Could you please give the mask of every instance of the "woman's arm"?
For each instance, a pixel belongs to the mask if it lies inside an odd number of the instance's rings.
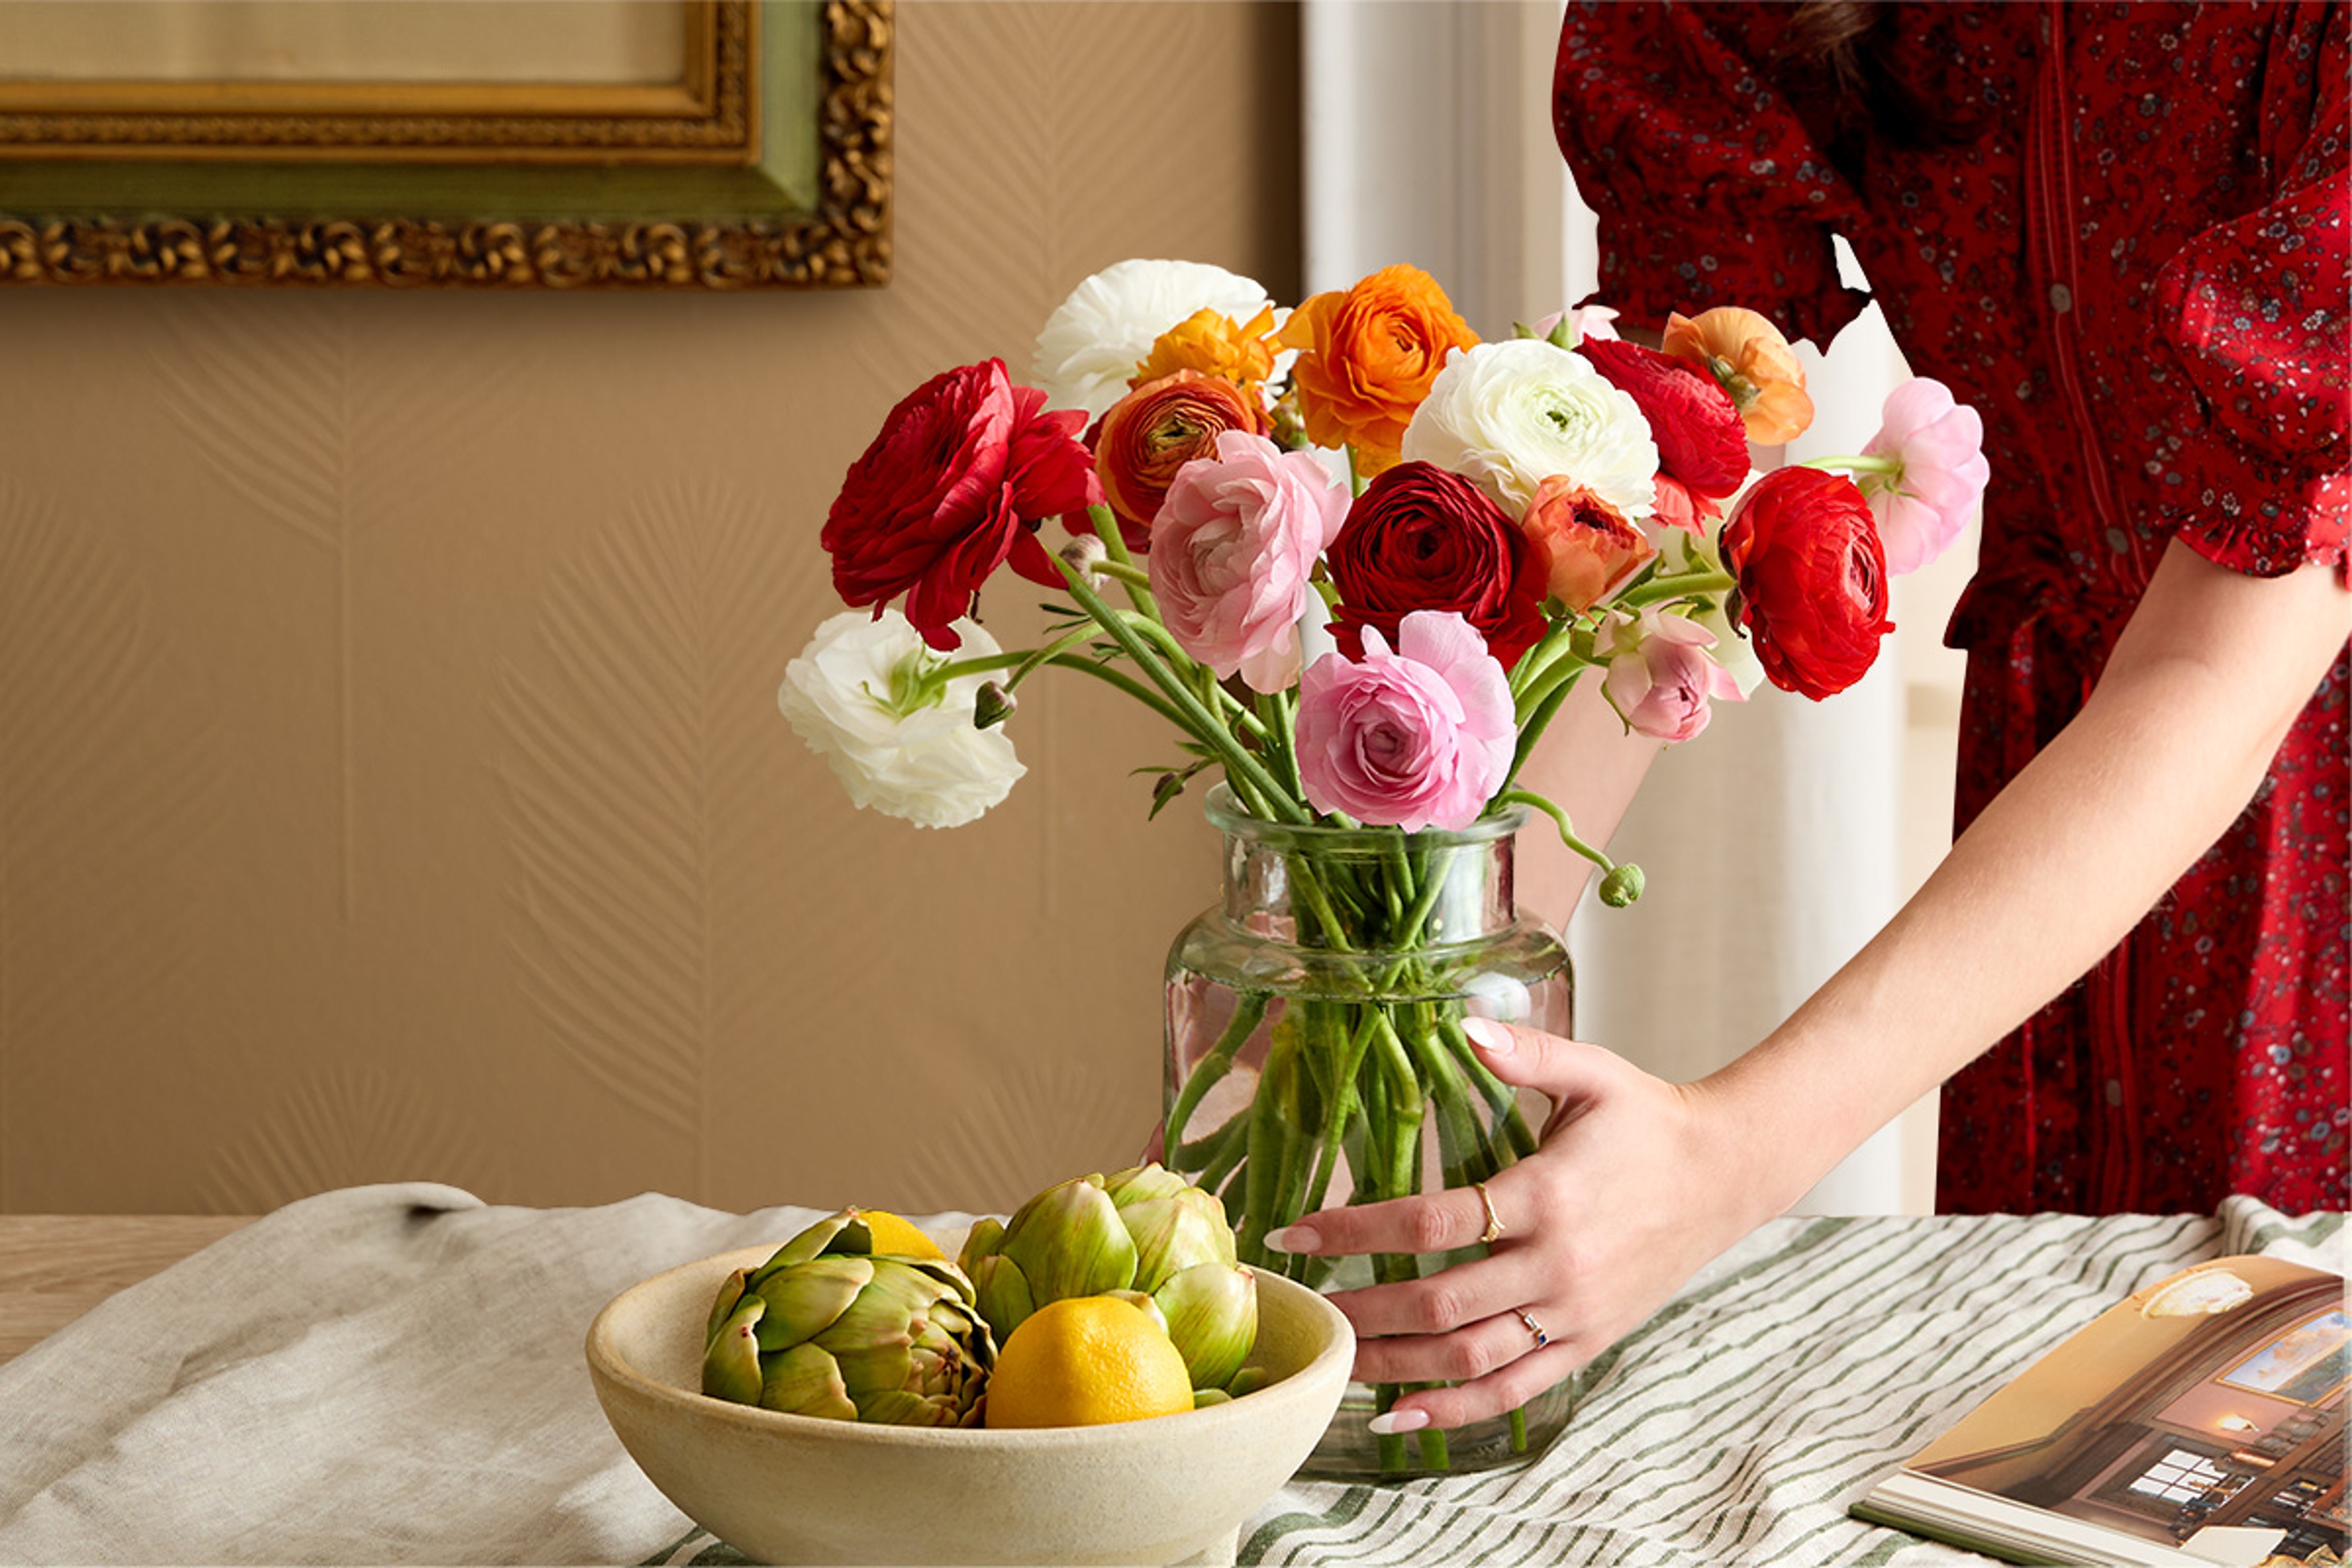
[[[1880,934],[1770,1037],[1724,1068],[1692,1085],[1664,1084],[1599,1047],[1494,1026],[1487,1058],[1499,1077],[1547,1092],[1557,1107],[1539,1151],[1487,1184],[1508,1236],[1488,1258],[1421,1280],[1335,1297],[1360,1332],[1358,1373],[1370,1381],[1472,1380],[1406,1397],[1383,1426],[1456,1425],[1512,1408],[1637,1326],[1706,1260],[1794,1201],[1873,1131],[2000,1038],[2106,952],[2242,811],[2352,627],[2352,594],[2324,566],[2263,581],[2214,565],[2177,542],[2169,549],[2084,709],[1962,835],[1937,873]],[[1435,1250],[1475,1241],[1486,1220],[1475,1194],[1460,1192],[1311,1215],[1280,1239],[1311,1252]],[[1515,1308],[1542,1322],[1552,1343],[1538,1351]]]

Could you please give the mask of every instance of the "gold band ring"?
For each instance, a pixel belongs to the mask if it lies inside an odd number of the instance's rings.
[[[1513,1309],[1515,1314],[1532,1335],[1536,1349],[1542,1349],[1549,1343],[1548,1334],[1538,1321],[1525,1309]]]
[[[1485,1181],[1472,1183],[1483,1207],[1486,1223],[1477,1240],[1483,1244],[1491,1244],[1505,1234],[1505,1227],[1496,1212]]]

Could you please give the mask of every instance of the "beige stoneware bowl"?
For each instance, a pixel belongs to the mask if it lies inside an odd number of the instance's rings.
[[[749,1556],[769,1563],[1027,1564],[1232,1563],[1241,1523],[1291,1477],[1328,1426],[1348,1384],[1354,1339],[1345,1318],[1310,1289],[1274,1276],[1259,1275],[1260,1334],[1253,1359],[1276,1375],[1270,1386],[1223,1405],[1149,1420],[1098,1426],[1023,1431],[948,1430],[868,1426],[781,1414],[709,1398],[698,1391],[708,1307],[728,1272],[764,1262],[772,1246],[735,1252],[675,1268],[623,1292],[598,1315],[588,1334],[587,1358],[599,1401],[625,1448],[656,1486],[694,1521]]]

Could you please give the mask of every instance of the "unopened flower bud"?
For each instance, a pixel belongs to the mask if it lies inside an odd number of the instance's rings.
[[[992,728],[1007,720],[1017,710],[1017,701],[1012,691],[996,681],[982,683],[976,692],[973,722],[975,728],[984,730]]]
[[[1636,901],[1644,889],[1644,876],[1639,865],[1624,861],[1613,867],[1603,879],[1600,889],[1600,898],[1604,904],[1612,908],[1624,908]]]
[[[1060,558],[1083,576],[1091,576],[1097,567],[1108,560],[1108,550],[1101,539],[1090,534],[1081,534],[1074,538],[1059,551]]]

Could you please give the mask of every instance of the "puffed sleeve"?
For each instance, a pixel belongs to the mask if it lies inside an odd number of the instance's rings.
[[[2352,172],[2352,126],[2347,126],[2347,75],[2352,65],[2342,7],[2285,7],[2267,47],[2263,164],[2276,184],[2269,204],[2196,235],[2166,264],[2158,279],[2158,321],[2185,380],[2182,437],[2159,487],[2174,533],[2207,558],[2251,575],[2277,576],[2313,562],[2344,565],[2352,488],[2347,459],[2352,456],[2352,365],[2347,365],[2347,237],[2352,236],[2347,174]]]
[[[1554,77],[1554,128],[1582,198],[1600,219],[1600,288],[1592,298],[1644,324],[1662,324],[1668,313],[1735,304],[1760,311],[1788,333],[1823,345],[1868,303],[1869,295],[1840,284],[1832,233],[1859,214],[1851,186],[1821,153],[1795,110],[1755,62],[1766,58],[1783,6],[1706,4],[1642,5],[1580,1],[1568,6]]]

